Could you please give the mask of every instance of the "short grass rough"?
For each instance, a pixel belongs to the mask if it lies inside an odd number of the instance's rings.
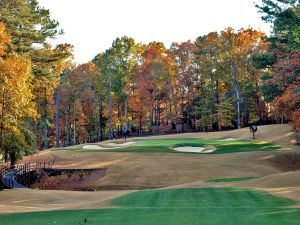
[[[264,151],[271,151],[278,150],[281,148],[278,146],[270,143],[245,140],[220,141],[218,140],[197,139],[193,138],[187,138],[185,139],[145,139],[136,141],[136,145],[132,145],[122,148],[116,148],[99,150],[85,149],[79,148],[77,147],[64,149],[64,150],[75,151],[82,151],[86,152],[90,151],[115,152],[125,152],[148,153],[163,153],[186,154],[203,154],[203,153],[191,153],[181,152],[173,150],[174,148],[187,146],[200,147],[211,145],[216,147],[216,151],[209,153],[204,153],[206,154],[221,154],[241,152]]]
[[[214,225],[283,225],[296,225],[300,224],[300,208],[286,208],[295,203],[291,200],[285,199],[274,196],[265,192],[244,189],[222,188],[193,188],[189,189],[178,189],[156,190],[135,192],[119,198],[112,200],[112,204],[119,208],[87,210],[65,211],[56,211],[12,214],[0,215],[0,225],[72,225],[76,224],[97,225],[193,225],[197,224]]]
[[[217,182],[215,183],[222,182],[238,182],[250,180],[259,178],[257,177],[242,177],[238,178],[228,178],[216,179],[208,180],[205,182],[212,183]]]

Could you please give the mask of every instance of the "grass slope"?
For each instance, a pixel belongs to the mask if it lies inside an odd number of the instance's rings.
[[[87,224],[92,225],[192,225],[196,224],[217,225],[264,225],[268,224],[277,225],[296,225],[300,224],[300,209],[290,209],[284,207],[294,204],[293,201],[276,197],[265,192],[247,190],[243,189],[221,188],[203,188],[201,189],[181,189],[159,190],[136,192],[116,199],[111,202],[115,205],[120,207],[118,208],[91,210],[69,211],[60,211],[29,213],[0,215],[0,219],[1,225],[61,225]]]
[[[212,183],[217,182],[215,183],[222,182],[237,182],[250,180],[258,178],[259,177],[242,177],[240,178],[229,178],[217,179],[207,180],[206,182]]]
[[[220,154],[240,152],[265,151],[279,150],[281,148],[278,146],[270,143],[245,140],[222,141],[216,140],[199,139],[189,138],[183,139],[152,139],[138,140],[135,145],[132,145],[127,147],[114,149],[94,150],[85,149],[79,148],[69,148],[64,150],[78,151],[82,151],[86,152],[91,151],[114,152],[127,152],[150,153],[154,153],[158,152],[184,154],[200,154],[198,153],[184,153],[172,150],[175,147],[189,146],[200,147],[208,145],[212,145],[216,147],[216,151],[208,154]]]

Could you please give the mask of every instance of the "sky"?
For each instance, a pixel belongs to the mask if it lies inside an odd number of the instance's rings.
[[[58,21],[65,34],[51,42],[53,45],[61,43],[69,43],[74,45],[74,49],[75,62],[80,63],[85,63],[93,59],[98,53],[103,52],[110,47],[114,39],[125,35],[134,38],[137,42],[148,43],[152,41],[159,41],[164,43],[168,48],[172,42],[180,42],[196,39],[198,36],[207,34],[210,32],[223,30],[229,26],[235,29],[245,28],[250,26],[256,29],[269,33],[271,28],[260,19],[260,15],[254,5],[254,0],[83,0],[39,0],[40,5],[50,10],[52,18]]]

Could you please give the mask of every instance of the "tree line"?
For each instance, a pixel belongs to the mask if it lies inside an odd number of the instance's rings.
[[[262,19],[271,24],[273,29],[272,34],[268,37],[262,32],[249,27],[238,30],[227,28],[220,32],[213,32],[199,37],[194,40],[180,43],[175,42],[168,48],[161,42],[137,43],[133,38],[125,36],[115,39],[109,49],[99,54],[85,64],[78,65],[72,64],[72,45],[66,44],[53,47],[47,41],[63,33],[58,27],[58,22],[52,19],[49,11],[39,6],[37,0],[1,0],[0,5],[0,71],[1,75],[0,94],[0,151],[5,160],[15,161],[23,155],[32,153],[37,149],[46,149],[53,146],[59,147],[88,142],[95,142],[119,133],[124,129],[137,135],[175,132],[212,131],[245,127],[251,124],[261,124],[285,122],[291,122],[296,130],[300,128],[299,52],[300,26],[299,0],[264,0],[257,7],[262,14]]]

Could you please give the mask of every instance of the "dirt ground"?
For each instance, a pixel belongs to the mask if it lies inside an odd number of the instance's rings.
[[[222,187],[231,186],[238,187],[261,188],[283,197],[291,198],[300,202],[300,147],[295,145],[294,137],[289,125],[269,125],[258,127],[256,140],[271,142],[282,147],[281,152],[246,152],[242,153],[207,155],[156,153],[127,153],[94,151],[96,152],[45,151],[35,156],[25,159],[26,162],[53,160],[55,168],[107,168],[106,176],[91,184],[92,188],[105,191],[89,192],[56,191],[34,190],[13,190],[0,192],[0,213],[64,209],[74,209],[108,207],[107,200],[125,194],[132,190],[175,187],[196,187],[213,186]],[[248,128],[224,132],[180,134],[155,137],[148,138],[228,138],[251,139],[251,135]],[[206,183],[205,180],[235,177],[259,177],[258,179],[241,182],[229,183]],[[100,143],[105,147],[106,142]],[[131,141],[139,138],[129,139]]]

